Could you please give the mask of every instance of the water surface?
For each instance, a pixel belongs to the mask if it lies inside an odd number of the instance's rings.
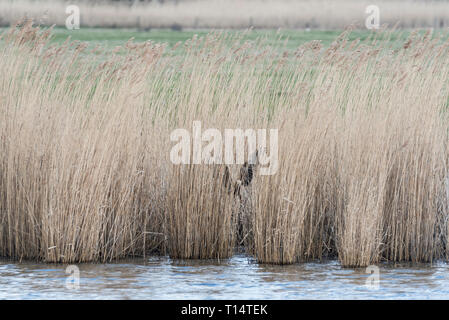
[[[449,299],[449,265],[445,263],[412,265],[404,264],[379,264],[379,286],[372,282],[370,287],[365,284],[370,275],[365,268],[357,269],[342,268],[338,262],[310,263],[282,266],[259,265],[246,256],[240,255],[224,261],[173,260],[166,257],[156,257],[105,264],[79,264],[79,289],[66,270],[67,265],[49,264],[26,262],[18,263],[5,260],[0,260],[0,299]]]

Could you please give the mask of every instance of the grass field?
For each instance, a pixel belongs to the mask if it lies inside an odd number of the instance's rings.
[[[156,29],[148,31],[133,29],[101,28],[82,28],[78,30],[70,30],[58,27],[53,29],[50,43],[55,43],[62,44],[69,36],[72,41],[80,41],[88,43],[89,47],[99,46],[111,49],[117,46],[121,46],[133,37],[135,42],[142,42],[150,40],[157,43],[167,43],[168,47],[172,47],[178,42],[184,42],[194,36],[203,37],[212,31],[210,30],[192,30],[176,31],[168,29]],[[307,42],[318,40],[326,47],[330,45],[344,30],[337,30],[327,31],[321,30],[281,30],[252,30],[243,35],[241,39],[253,41],[260,38],[265,39],[265,45],[275,47],[273,48],[292,50]],[[376,34],[368,30],[352,30],[346,38],[350,41],[358,39],[364,41]],[[388,41],[394,46],[398,45],[410,35],[411,31],[397,31],[393,33]],[[236,31],[228,30],[223,32],[229,35],[241,35],[242,31]],[[0,28],[0,32],[5,32],[10,28]],[[436,31],[435,34],[443,34],[446,32],[442,31]]]
[[[192,38],[195,34],[200,37],[208,34],[211,30],[202,30],[180,31],[157,29],[150,31],[140,31],[135,29],[87,28],[71,31],[64,28],[57,28],[54,33],[54,41],[59,42],[63,42],[69,35],[74,40],[87,41],[99,44],[103,44],[111,47],[121,45],[132,37],[138,42],[150,40],[155,42],[166,43],[172,46],[179,41],[183,42]],[[264,30],[254,30],[244,37],[245,40],[254,40],[261,37],[267,37],[267,43],[280,48],[287,37],[289,39],[288,44],[288,48],[294,48],[306,42],[314,40],[322,40],[324,44],[329,45],[342,31],[312,31],[308,32],[303,30],[294,31],[294,30],[286,31]],[[364,39],[369,36],[370,32],[366,31],[355,31],[351,36],[352,39],[360,38]],[[227,31],[227,33],[234,34],[240,33],[238,31]]]
[[[142,31],[134,29],[98,28],[84,28],[77,30],[68,30],[65,28],[56,28],[53,32],[52,42],[62,43],[70,36],[72,40],[86,41],[93,45],[101,45],[110,48],[122,45],[127,41],[132,38],[137,42],[141,42],[149,40],[160,43],[166,43],[171,47],[180,41],[183,42],[192,38],[195,34],[202,38],[212,31],[210,30],[201,30],[179,31],[156,29],[149,31]],[[305,31],[305,30],[253,30],[242,37],[245,40],[255,40],[261,38],[267,39],[263,42],[267,45],[277,48],[295,49],[304,43],[316,40],[321,41],[324,46],[329,46],[344,30],[334,30],[330,31],[316,30]],[[353,30],[348,36],[349,42],[358,39],[363,41],[373,36],[373,32],[366,30]],[[412,31],[398,31],[393,33],[389,40],[393,44],[398,40],[405,40]],[[224,32],[233,35],[239,34],[242,32],[229,30]]]
[[[261,263],[286,264],[315,259],[338,258],[344,266],[364,266],[381,261],[428,262],[449,257],[449,84],[449,43],[444,33],[427,31],[406,33],[381,31],[372,39],[367,32],[352,33],[283,31],[281,35],[291,39],[287,44],[273,31],[218,33],[155,31],[143,33],[121,30],[87,29],[71,32],[56,28],[54,35],[27,23],[4,33],[0,44],[0,98],[0,256],[59,262],[108,261],[119,258],[152,254],[167,254],[174,258],[224,259],[232,255],[240,244]],[[269,176],[255,175],[249,187],[243,183],[241,166],[205,165],[175,165],[170,161],[171,131],[180,128],[191,129],[194,120],[200,120],[205,128],[231,128],[278,129],[278,173]],[[88,44],[65,42],[67,35],[79,40],[86,40]],[[232,193],[227,186],[230,179],[236,182]],[[106,46],[98,54],[95,45]],[[127,42],[131,36],[139,41]]]

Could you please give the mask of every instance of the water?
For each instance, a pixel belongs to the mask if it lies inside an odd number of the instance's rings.
[[[8,261],[0,261],[0,299],[449,299],[449,264],[443,263],[413,265],[401,264],[379,264],[379,286],[366,287],[366,282],[370,274],[366,273],[366,269],[352,269],[342,268],[336,260],[323,263],[309,263],[285,266],[259,265],[249,258],[240,255],[225,261],[198,261],[174,260],[164,257],[125,261],[107,264],[81,264],[77,266],[80,273],[78,289],[75,282],[71,282],[70,274],[66,274],[66,265],[34,263],[19,263]]]

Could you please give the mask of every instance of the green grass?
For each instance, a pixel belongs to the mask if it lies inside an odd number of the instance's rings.
[[[60,27],[53,29],[51,43],[62,43],[70,36],[72,41],[76,41],[87,42],[90,48],[97,46],[103,47],[108,50],[122,45],[133,37],[135,42],[143,42],[149,40],[158,43],[163,43],[167,44],[169,48],[173,46],[178,42],[183,42],[191,38],[196,35],[200,37],[207,35],[212,30],[188,30],[176,31],[168,29],[155,29],[147,31],[135,29],[107,28],[82,28],[78,30],[70,30]],[[324,47],[328,47],[344,30],[323,31],[321,30],[265,30],[259,29],[244,33],[243,40],[255,40],[259,38],[264,38],[264,44],[272,47],[278,50],[294,50],[304,43],[319,39]],[[393,48],[399,47],[409,35],[411,31],[407,30],[393,31],[389,40]],[[367,30],[356,30],[351,32],[347,38],[350,41],[358,39],[362,41],[374,36],[374,32]],[[226,30],[231,35],[238,35],[242,36],[242,30]],[[176,55],[184,52],[180,47],[173,52]],[[435,31],[434,36],[444,33],[443,31]],[[0,33],[7,30],[7,28],[0,28]],[[447,39],[447,33],[443,38]],[[420,31],[421,34],[426,31]]]
[[[53,32],[52,42],[64,42],[69,35],[72,40],[76,40],[88,42],[92,45],[103,45],[110,48],[121,45],[131,38],[138,42],[150,40],[161,43],[167,43],[170,47],[180,41],[182,42],[191,38],[196,34],[200,37],[205,35],[211,31],[207,30],[195,30],[177,31],[160,29],[147,31],[140,31],[136,29],[93,28],[82,28],[78,30],[68,30],[64,28],[56,28]],[[329,46],[342,31],[325,31],[313,30],[309,31],[303,30],[253,30],[244,36],[244,40],[254,40],[257,38],[262,37],[266,39],[266,43],[271,46],[283,48],[286,38],[288,41],[285,45],[285,49],[294,49],[304,43],[314,40],[320,40],[324,46]],[[370,36],[372,32],[368,30],[358,30],[352,32],[349,36],[349,40],[353,40],[357,39],[364,40]],[[408,36],[409,32],[394,32],[391,40],[404,39]],[[233,34],[235,34],[242,31],[226,31]],[[3,27],[0,31],[6,30]]]
[[[58,42],[63,42],[69,35],[74,40],[86,41],[109,46],[115,46],[120,45],[132,37],[137,41],[142,41],[151,40],[157,42],[167,43],[172,46],[179,41],[184,41],[190,39],[196,34],[200,37],[206,35],[211,31],[207,30],[173,31],[171,30],[161,30],[141,31],[130,29],[114,29],[92,28],[85,28],[71,31],[63,28],[59,28],[54,31],[53,41]],[[259,37],[267,37],[269,45],[281,45],[288,36],[288,47],[294,48],[306,42],[314,40],[322,40],[323,44],[330,44],[342,31],[296,31],[288,30],[278,32],[274,30],[254,30],[245,36],[245,39],[254,40]],[[352,34],[352,39],[361,38],[363,39],[369,36],[370,32],[364,31],[359,31]],[[226,31],[233,34],[240,31]]]

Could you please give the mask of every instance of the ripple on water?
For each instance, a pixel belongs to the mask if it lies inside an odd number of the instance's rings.
[[[63,265],[59,266],[28,262],[16,263],[9,261],[0,261],[0,299],[7,299],[430,299],[449,299],[449,265],[442,262],[415,265],[405,264],[380,264],[380,289],[371,289],[364,284],[370,275],[363,269],[342,268],[337,261],[332,261],[284,266],[259,265],[252,259],[243,255],[238,255],[230,259],[221,261],[187,260],[173,260],[166,257],[154,257],[104,264],[80,264],[80,289],[66,289],[67,274]]]

